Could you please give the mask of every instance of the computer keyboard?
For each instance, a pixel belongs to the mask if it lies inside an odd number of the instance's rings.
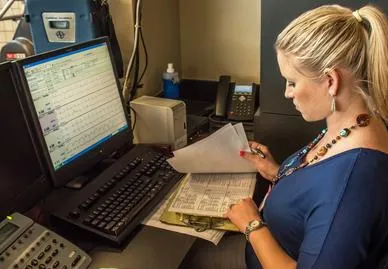
[[[167,156],[148,147],[144,146],[136,146],[136,147],[107,169],[83,189],[64,201],[64,206],[59,209],[54,215],[56,217],[102,237],[112,242],[119,244],[123,243],[128,236],[154,208],[163,198],[167,193],[179,180],[183,175],[177,172],[166,162]]]

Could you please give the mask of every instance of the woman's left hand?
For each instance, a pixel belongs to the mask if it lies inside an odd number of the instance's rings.
[[[230,219],[233,224],[242,232],[245,232],[245,230],[249,222],[255,219],[260,220],[261,219],[259,213],[259,211],[254,201],[250,198],[246,198],[241,200],[236,204],[232,205],[226,213],[225,216]]]

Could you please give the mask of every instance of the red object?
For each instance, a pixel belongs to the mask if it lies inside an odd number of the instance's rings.
[[[245,155],[245,151],[240,151],[240,156],[244,156]]]

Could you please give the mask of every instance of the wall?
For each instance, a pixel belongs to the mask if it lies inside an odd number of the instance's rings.
[[[133,23],[133,17],[132,0],[114,0],[109,2],[110,11],[112,16],[115,27],[115,31],[119,42],[121,51],[123,56],[124,63],[128,63],[132,51],[134,30]]]
[[[143,81],[145,86],[139,92],[140,95],[149,94],[147,95],[161,93],[161,78],[162,74],[167,67],[167,63],[172,62],[179,72],[181,69],[181,56],[180,35],[179,12],[179,0],[143,0],[143,23],[142,27],[148,54],[148,68]],[[145,64],[142,60],[142,66]],[[140,58],[144,59],[144,55]]]
[[[138,95],[155,95],[161,92],[161,77],[162,73],[166,68],[168,62],[173,62],[176,66],[177,70],[180,71],[181,60],[180,55],[180,46],[179,9],[179,0],[142,0],[142,29],[148,55],[148,66],[147,71],[143,79],[144,86],[139,91]],[[114,20],[115,26],[124,60],[125,65],[127,65],[132,52],[134,38],[133,15],[136,7],[133,5],[132,0],[116,0],[110,2],[111,12]],[[141,50],[141,72],[145,64],[144,50]]]
[[[17,26],[17,22],[15,22],[11,20],[6,20],[8,21],[0,21],[0,48],[8,42],[11,41],[14,35]],[[24,3],[18,1],[13,3],[10,9],[6,12],[5,17],[13,15],[18,15],[23,13],[24,7]],[[0,10],[2,9],[7,1],[5,0],[0,0]]]
[[[191,79],[212,80],[217,80],[220,74],[231,74],[237,82],[260,82],[260,12],[261,0],[189,0],[180,0],[181,47],[182,53],[182,66],[183,78]]]
[[[143,0],[143,23],[142,27],[149,57],[148,69],[143,81],[145,86],[139,90],[139,95],[155,95],[161,92],[161,74],[166,68],[167,62],[173,62],[183,79],[217,80],[220,74],[231,74],[237,82],[260,82],[260,12],[261,0],[243,0],[239,1],[231,0]],[[133,40],[133,11],[132,0],[117,0],[109,2],[124,59],[127,65],[132,50]],[[144,54],[141,54],[141,67],[144,67]]]

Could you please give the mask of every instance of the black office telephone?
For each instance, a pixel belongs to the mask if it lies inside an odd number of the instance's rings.
[[[218,83],[217,87],[217,91],[216,106],[215,116],[220,117],[225,117],[229,120],[242,121],[249,121],[253,120],[256,107],[256,91],[257,85],[253,83],[249,85],[241,85],[231,82],[231,76],[221,76]]]
[[[92,260],[85,252],[73,244],[57,234],[34,222],[27,217],[18,213],[15,213],[0,222],[0,268],[5,269],[33,269],[37,268],[42,269],[50,268],[57,269],[87,269]]]

